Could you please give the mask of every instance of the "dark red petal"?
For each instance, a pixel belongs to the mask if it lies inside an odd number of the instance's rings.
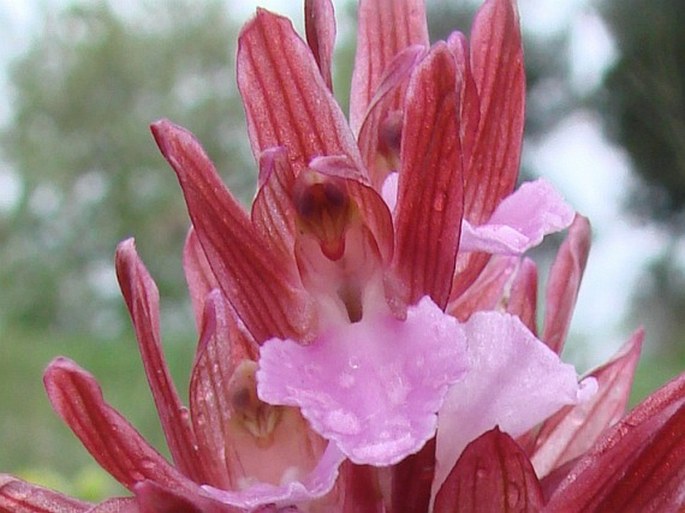
[[[478,90],[471,70],[470,53],[467,39],[461,32],[455,31],[448,37],[447,43],[454,56],[457,67],[457,74],[463,78],[463,86],[461,90],[461,102],[460,119],[463,159],[467,168],[471,160],[477,137],[480,118],[480,104],[478,96]]]
[[[204,308],[204,302],[207,295],[211,290],[220,287],[218,281],[211,268],[199,241],[195,230],[191,227],[189,231],[185,242],[183,254],[183,266],[196,321],[196,325],[199,331],[201,327]]]
[[[605,434],[575,465],[553,494],[548,505],[547,511],[581,512],[681,512],[685,506],[685,374],[683,374],[650,396]]]
[[[399,178],[396,214],[396,235],[395,270],[408,288],[408,302],[413,303],[427,293],[443,309],[446,305],[449,297],[459,241],[463,208],[463,180],[458,121],[458,98],[454,58],[444,43],[438,43],[416,69],[407,90],[404,124],[402,131],[401,157],[402,167]]]
[[[436,495],[434,513],[493,513],[536,512],[541,511],[543,504],[542,492],[533,468],[525,454],[512,438],[495,427],[469,444],[466,448]]]
[[[238,82],[246,112],[248,129],[253,151],[257,159],[267,148],[283,146],[297,174],[313,157],[328,155],[344,155],[351,159],[359,169],[363,168],[356,143],[342,112],[323,80],[311,51],[295,32],[290,21],[259,8],[256,17],[245,26],[240,35],[237,65]]]
[[[321,75],[329,89],[332,91],[332,61],[336,32],[334,9],[331,0],[305,0],[305,28],[307,41],[318,65]]]
[[[338,504],[338,509],[329,510],[344,513],[384,513],[383,500],[379,492],[378,475],[378,468],[366,465],[357,465],[346,459],[340,467],[340,474],[336,486],[340,491],[341,498]],[[325,497],[324,502],[329,501]]]
[[[91,504],[72,498],[51,490],[31,484],[6,474],[0,474],[0,513],[85,513],[91,508]]]
[[[251,219],[255,227],[270,243],[273,249],[281,253],[279,259],[292,259],[296,230],[295,221],[297,213],[293,204],[293,190],[295,182],[295,174],[283,148],[272,148],[264,151],[260,157],[260,187],[252,206]]]
[[[564,408],[545,422],[538,433],[535,452],[531,458],[539,476],[546,476],[549,472],[563,464],[585,453],[607,428],[615,424],[624,414],[628,402],[634,374],[639,358],[644,335],[643,331],[639,329],[612,360],[589,374],[598,380],[598,392],[590,399],[578,405]]]
[[[474,22],[471,35],[471,69],[478,92],[480,107],[479,125],[473,147],[464,151],[472,157],[466,168],[465,191],[465,217],[476,225],[487,221],[501,199],[512,192],[518,175],[523,132],[525,93],[525,76],[523,64],[523,55],[518,15],[513,0],[488,0],[480,9]]]
[[[425,513],[428,509],[431,496],[431,487],[435,472],[435,438],[431,438],[418,453],[411,455],[392,467],[392,493],[391,497],[392,507],[391,511],[400,511],[404,513]]]
[[[138,482],[148,479],[180,489],[194,489],[193,483],[173,467],[141,437],[139,433],[117,412],[104,401],[100,387],[91,375],[66,358],[56,358],[48,367],[44,376],[44,382],[52,407],[68,425],[99,464],[124,486],[130,489]]]
[[[552,350],[560,354],[562,350],[567,335],[590,248],[591,240],[591,231],[589,221],[581,215],[576,215],[573,224],[570,226],[568,236],[560,248],[550,271],[545,303],[546,307],[542,339]]]
[[[358,19],[357,46],[350,96],[350,123],[354,132],[358,133],[373,97],[390,63],[399,52],[412,45],[429,46],[429,42],[424,0],[363,0],[359,2]],[[402,97],[398,94],[395,106],[389,109],[400,109],[402,105]]]
[[[203,470],[197,455],[195,439],[189,423],[188,412],[181,402],[164,357],[160,336],[159,309],[159,295],[155,283],[137,254],[133,238],[118,244],[116,255],[116,271],[118,280],[132,320],[145,370],[169,449],[178,468],[196,483],[204,480]]]
[[[200,341],[190,383],[190,406],[201,458],[206,464],[208,472],[208,484],[221,488],[228,489],[238,484],[230,474],[230,467],[225,459],[229,453],[226,439],[231,408],[231,401],[229,383],[236,367],[244,359],[256,360],[256,355],[248,340],[241,334],[232,317],[229,306],[219,291],[215,290],[206,298]]]
[[[268,244],[254,227],[243,209],[222,183],[212,164],[192,134],[167,121],[159,121],[152,125],[153,134],[163,154],[177,173],[194,227],[212,269],[224,293],[252,335],[260,342],[273,337],[300,339],[306,338],[314,315],[309,297],[302,288],[294,264],[280,261],[276,266]]]

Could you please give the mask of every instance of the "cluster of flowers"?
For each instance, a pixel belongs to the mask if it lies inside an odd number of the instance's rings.
[[[469,40],[458,32],[430,47],[423,0],[361,0],[349,123],[332,96],[331,61],[336,28],[330,0],[305,1],[306,42],[297,35],[288,19],[261,9],[240,33],[237,77],[246,112],[251,145],[259,166],[259,188],[249,214],[222,184],[211,162],[191,134],[166,120],[152,124],[153,137],[180,180],[192,223],[183,256],[199,333],[187,408],[182,404],[163,358],[159,332],[158,292],[130,240],[120,243],[116,256],[117,275],[134,325],[147,376],[173,460],[170,464],[119,414],[105,402],[95,378],[65,357],[50,363],[44,378],[51,404],[102,466],[133,494],[92,505],[5,475],[0,476],[0,513],[39,513],[407,512],[630,511],[677,511],[685,505],[685,376],[674,380],[624,417],[626,403],[643,336],[638,331],[615,358],[582,378],[560,357],[589,249],[590,228],[544,180],[525,183],[516,190],[524,117],[524,69],[518,16],[514,0],[487,0],[476,15]],[[551,269],[542,328],[537,330],[537,270],[523,254],[550,233],[569,229]]]

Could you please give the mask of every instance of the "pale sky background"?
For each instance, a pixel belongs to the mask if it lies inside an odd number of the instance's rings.
[[[549,179],[562,193],[574,208],[591,219],[594,231],[594,241],[572,328],[572,337],[577,344],[585,345],[584,357],[576,359],[581,368],[598,364],[616,350],[638,324],[625,320],[630,295],[646,262],[658,256],[667,241],[666,236],[653,227],[632,225],[621,212],[620,204],[632,179],[626,154],[606,141],[601,132],[599,121],[590,113],[579,113],[565,120],[537,146],[524,148],[536,163],[536,170]],[[603,72],[615,57],[615,49],[610,35],[587,0],[559,0],[555,1],[519,0],[519,6],[523,28],[549,34],[570,25],[573,38],[571,48],[573,83],[577,88],[590,88],[599,83]],[[0,0],[0,77],[0,91],[6,91],[7,84],[5,68],[10,59],[25,49],[36,26],[36,13],[45,5],[65,5],[66,0],[42,0],[36,1]],[[253,13],[256,4],[293,16],[296,26],[302,27],[301,1],[270,0],[243,2],[232,0],[236,18],[245,19]],[[10,209],[19,190],[18,183],[7,166],[0,161],[0,211]],[[0,101],[0,122],[6,122],[8,104]]]

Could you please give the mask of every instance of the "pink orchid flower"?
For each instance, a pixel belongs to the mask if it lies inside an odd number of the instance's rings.
[[[179,179],[193,224],[185,247],[184,264],[200,336],[191,378],[189,408],[183,406],[164,361],[159,334],[158,292],[129,239],[119,245],[116,256],[117,274],[135,328],[145,368],[173,460],[167,463],[104,399],[94,377],[62,357],[49,365],[44,378],[51,403],[97,461],[133,494],[96,505],[81,502],[7,476],[0,477],[0,512],[115,512],[358,511],[362,512],[599,511],[615,504],[675,507],[683,499],[683,384],[676,380],[620,422],[642,337],[638,333],[623,354],[580,381],[573,368],[559,360],[589,246],[589,227],[545,181],[529,182],[516,190],[523,126],[524,74],[518,15],[512,0],[486,0],[475,19],[469,40],[459,33],[430,47],[423,1],[361,0],[359,7],[359,33],[348,124],[332,94],[330,74],[335,25],[331,0],[305,1],[306,43],[287,19],[261,9],[240,33],[237,81],[244,100],[251,146],[259,165],[259,190],[248,214],[223,185],[210,160],[190,133],[166,120],[152,124],[154,138]],[[535,334],[537,279],[534,264],[520,255],[548,234],[572,226],[553,268],[541,338]],[[646,495],[630,496],[636,486],[645,486]]]

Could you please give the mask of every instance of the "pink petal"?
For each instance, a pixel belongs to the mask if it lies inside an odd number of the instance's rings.
[[[568,331],[590,249],[591,233],[589,221],[584,217],[577,214],[570,228],[566,239],[560,248],[550,271],[545,301],[545,315],[542,340],[557,353],[561,353]]]
[[[480,9],[473,23],[470,41],[471,55],[471,69],[478,93],[480,108],[479,124],[472,148],[466,148],[464,152],[471,155],[465,183],[465,219],[478,226],[488,220],[501,199],[512,192],[518,175],[523,132],[525,93],[525,78],[519,20],[514,3],[510,0],[487,0]]]
[[[440,411],[437,439],[437,465],[434,491],[442,483],[467,444],[486,431],[498,425],[512,437],[519,436],[566,405],[583,401],[596,390],[596,382],[587,380],[579,385],[575,369],[570,365],[562,363],[559,357],[533,335],[516,316],[492,312],[479,312],[474,314],[464,326],[467,339],[470,372],[460,381],[450,388],[445,403]]]
[[[233,475],[232,460],[226,461],[231,441],[227,439],[229,428],[231,401],[229,383],[235,369],[243,359],[255,359],[256,352],[238,329],[223,296],[215,289],[207,298],[198,350],[192,372],[190,386],[190,403],[191,417],[197,438],[199,457],[205,464],[207,476],[205,482],[221,487],[235,487],[238,476]]]
[[[7,474],[0,474],[0,512],[5,513],[85,513],[91,508],[92,504],[75,499],[45,488],[30,484]]]
[[[533,469],[525,453],[508,434],[502,432],[496,426],[472,442],[467,446],[437,494],[433,513],[525,513],[536,513],[541,511],[544,503],[540,485]]]
[[[329,89],[332,91],[332,61],[336,32],[334,9],[331,0],[305,0],[305,28],[307,41],[318,65],[321,75]]]
[[[168,463],[141,436],[124,418],[103,400],[101,389],[93,377],[67,358],[56,358],[48,367],[44,376],[45,386],[51,403],[53,407],[100,465],[129,490],[137,483],[148,479],[181,490],[196,490],[194,484]]]
[[[265,483],[257,483],[244,490],[229,491],[207,486],[202,487],[210,497],[223,503],[251,510],[260,506],[271,504],[278,506],[287,506],[301,502],[307,502],[325,495],[333,488],[338,474],[338,470],[345,457],[333,443],[329,443],[327,448],[317,466],[306,478],[300,481],[292,481],[278,486]]]
[[[164,357],[160,337],[159,314],[159,296],[157,287],[137,254],[133,239],[129,239],[118,244],[116,255],[116,267],[117,277],[129,311],[135,330],[139,348],[147,377],[168,445],[173,458],[179,469],[194,481],[204,481],[204,470],[197,455],[195,438],[188,420],[188,412],[181,402]]]
[[[460,225],[463,209],[463,185],[458,120],[458,100],[454,58],[444,43],[438,43],[416,69],[408,87],[406,110],[402,133],[401,156],[402,168],[400,172],[396,213],[396,249],[394,267],[410,291],[407,303],[413,303],[427,294],[443,309],[449,297],[459,241]]]
[[[548,504],[548,511],[590,511],[681,512],[685,506],[685,373],[650,396],[605,434],[573,467],[554,493]]]
[[[519,189],[500,203],[487,223],[475,227],[465,220],[463,223],[460,247],[462,251],[479,251],[495,254],[521,254],[531,248],[540,244],[545,235],[559,231],[569,226],[573,220],[575,214],[573,210],[553,188],[550,184],[542,179],[522,184]]]
[[[462,376],[465,370],[462,328],[454,318],[445,314],[426,296],[417,305],[408,308],[406,321],[398,320],[388,314],[380,313],[373,317],[365,316],[360,322],[335,326],[323,333],[309,346],[303,346],[291,340],[271,340],[262,346],[257,377],[259,398],[269,403],[298,406],[315,431],[327,439],[334,441],[353,462],[363,464],[390,465],[419,450],[434,434],[437,421],[436,414],[450,385]]]
[[[258,342],[274,336],[292,336],[299,339],[306,337],[314,316],[308,295],[302,289],[294,262],[283,262],[278,266],[274,266],[270,254],[269,242],[263,239],[251,223],[243,209],[222,183],[213,165],[191,133],[165,120],[152,124],[152,131],[156,141],[165,157],[177,173],[187,203],[190,216],[207,259],[224,293],[250,332]]]
[[[354,132],[358,133],[372,99],[390,63],[399,52],[412,45],[429,46],[429,42],[424,0],[363,0],[359,3],[358,14],[357,45],[350,97],[350,123]],[[401,108],[402,96],[397,96],[395,109]]]
[[[589,374],[598,381],[598,393],[584,403],[565,407],[544,423],[537,437],[536,449],[531,459],[537,473],[541,477],[546,476],[550,471],[583,454],[609,426],[613,425],[623,416],[629,397],[635,371],[639,358],[644,335],[643,331],[639,329],[614,358],[608,363]]]
[[[313,157],[328,155],[343,155],[349,158],[359,170],[364,170],[356,143],[343,114],[323,79],[310,49],[297,35],[289,20],[259,8],[256,17],[245,26],[240,35],[237,66],[238,83],[246,112],[249,135],[254,155],[258,158],[265,149],[284,146],[297,174]]]

